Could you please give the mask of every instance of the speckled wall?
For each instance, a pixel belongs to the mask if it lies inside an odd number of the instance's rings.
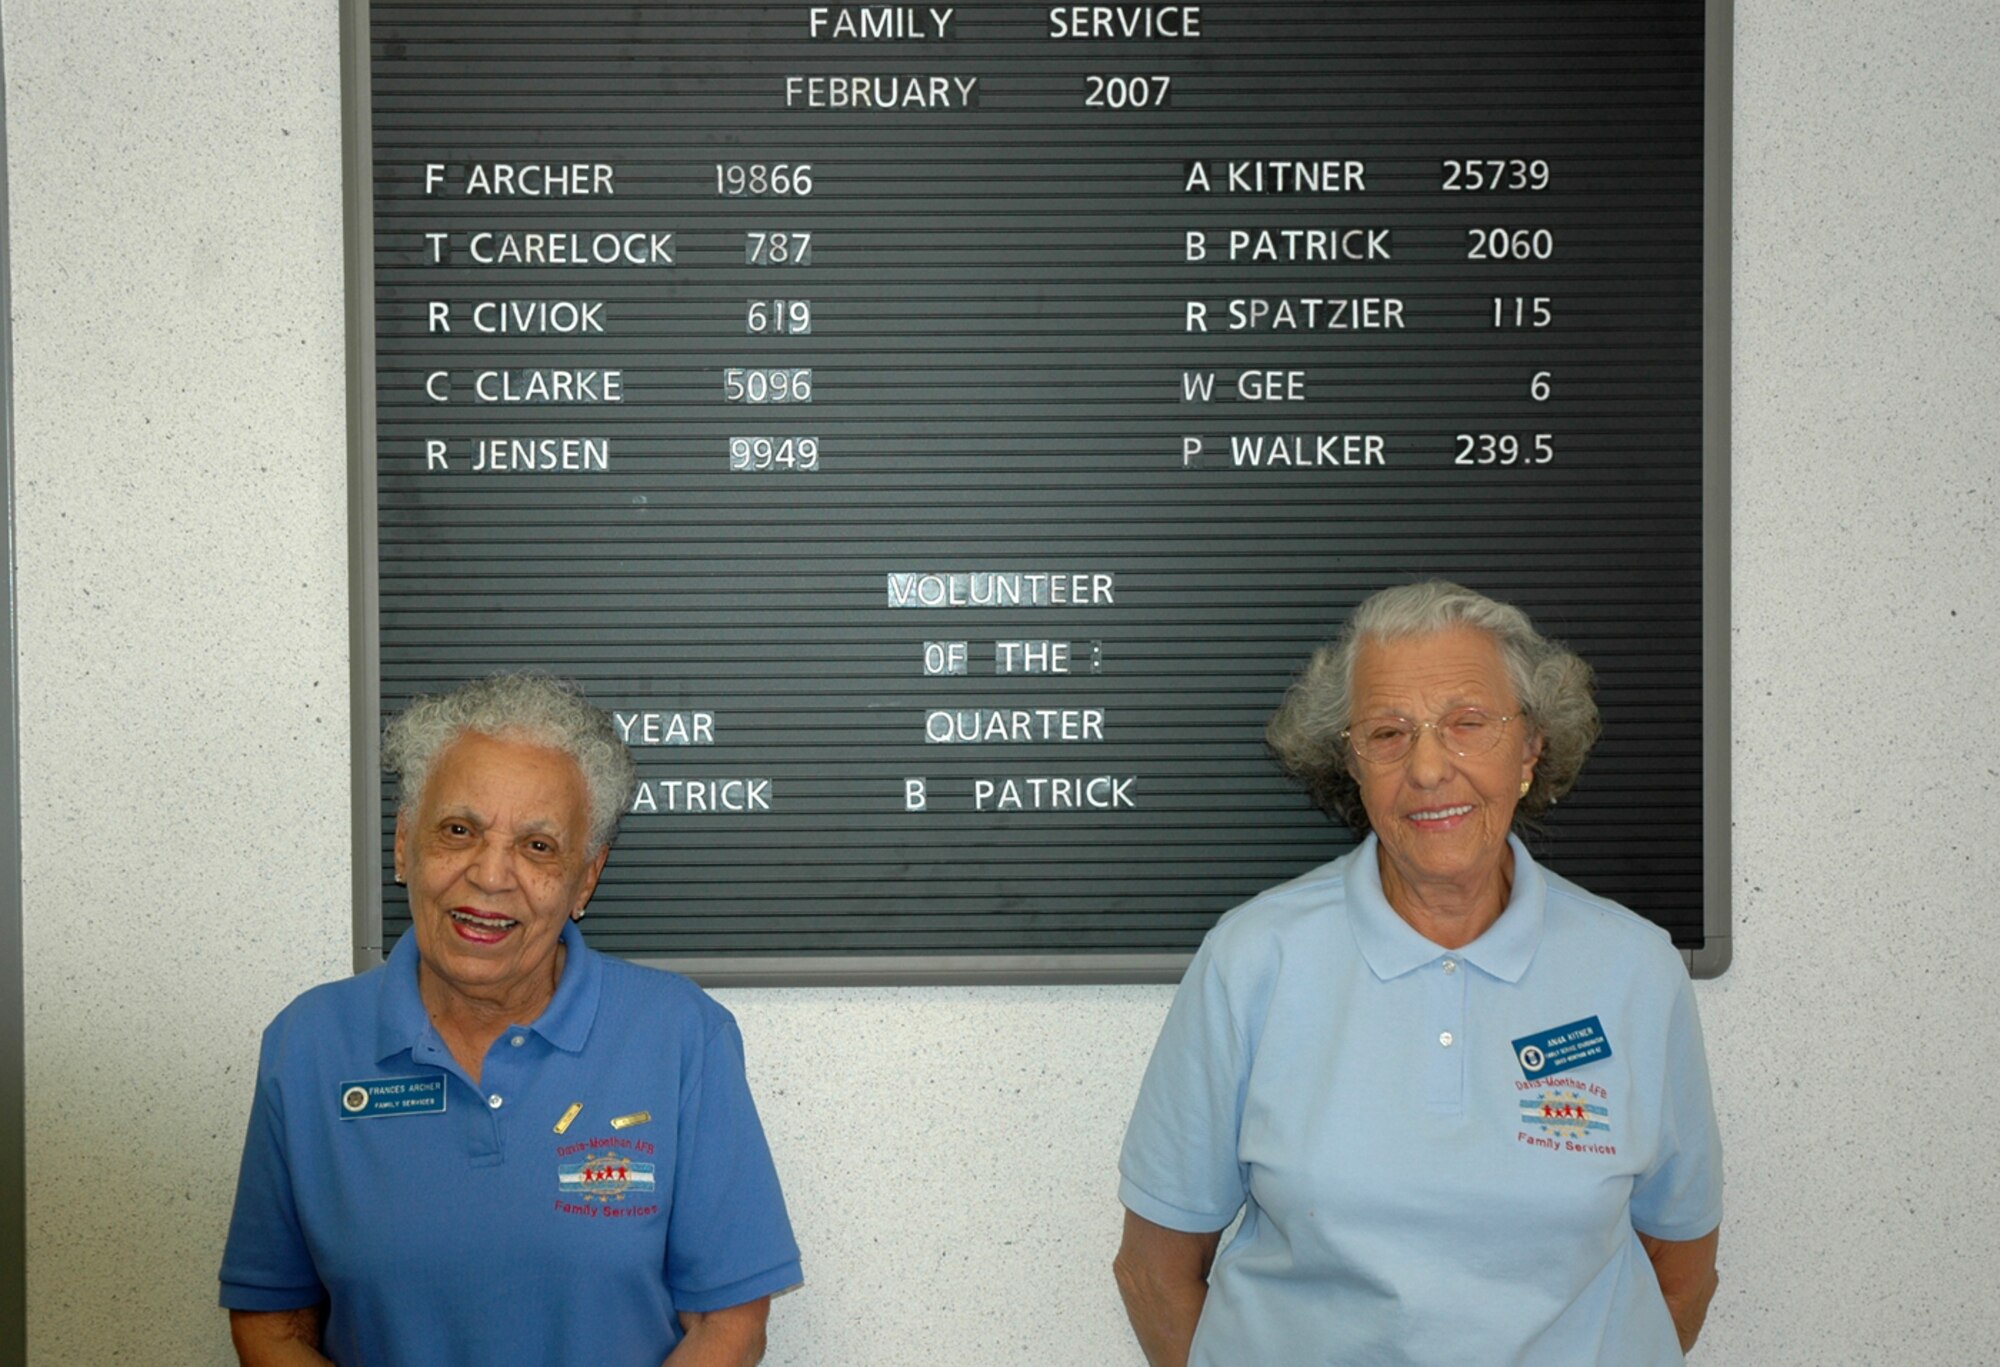
[[[229,1355],[212,1284],[260,1026],[286,998],[348,962],[346,599],[338,68],[334,0],[4,0],[13,219],[27,1002],[31,1339],[35,1363],[223,1363]],[[1735,368],[1736,967],[1700,990],[1730,1153],[1722,1286],[1698,1360],[1751,1366],[2000,1361],[1991,1269],[2000,1265],[2000,1023],[1980,968],[2000,906],[2000,765],[1989,719],[2000,709],[2000,457],[2000,276],[1992,250],[2000,192],[2000,12],[1987,0],[1891,8],[1860,0],[1740,0],[1737,49]],[[1135,1363],[1107,1275],[1118,1222],[1111,1164],[1166,989],[731,991],[806,1250],[810,1287],[776,1307],[769,1361],[791,1367]]]

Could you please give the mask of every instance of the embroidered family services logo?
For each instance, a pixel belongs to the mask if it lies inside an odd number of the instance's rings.
[[[1609,1133],[1609,1112],[1606,1106],[1588,1099],[1578,1091],[1552,1089],[1538,1092],[1534,1097],[1520,1099],[1520,1118],[1523,1126],[1538,1126],[1543,1134],[1572,1140]]]
[[[629,1194],[648,1195],[655,1191],[655,1164],[634,1161],[614,1150],[586,1155],[581,1162],[558,1164],[559,1192],[566,1197],[588,1201],[608,1202],[624,1201]]]

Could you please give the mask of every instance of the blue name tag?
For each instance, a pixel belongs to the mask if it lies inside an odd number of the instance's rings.
[[[422,1075],[368,1079],[340,1083],[336,1109],[343,1120],[444,1112],[446,1108],[446,1076],[440,1073]]]
[[[1514,1040],[1513,1049],[1526,1079],[1531,1081],[1586,1065],[1612,1056],[1612,1051],[1598,1017],[1592,1016],[1544,1032],[1540,1032]]]

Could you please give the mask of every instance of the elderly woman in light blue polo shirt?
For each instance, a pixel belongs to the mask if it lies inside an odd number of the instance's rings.
[[[635,768],[609,717],[560,680],[526,673],[498,675],[413,703],[384,734],[384,764],[402,778],[394,847],[397,882],[407,884],[412,925],[379,968],[305,992],[265,1032],[219,1294],[243,1367],[318,1364],[495,1367],[615,1364],[639,1367],[748,1367],[762,1357],[770,1296],[800,1282],[799,1253],[745,1075],[742,1041],[732,1016],[687,979],[596,953],[579,930],[635,783]]]
[[[1120,1161],[1127,1226],[1115,1273],[1137,1336],[1154,1366],[1534,1364],[1538,1367],[1654,1367],[1683,1361],[1713,1296],[1721,1187],[1719,1142],[1693,996],[1681,959],[1661,929],[1539,866],[1512,831],[1569,791],[1599,730],[1588,665],[1538,633],[1521,611],[1450,583],[1391,587],[1360,605],[1337,642],[1315,654],[1268,728],[1272,750],[1322,807],[1367,835],[1358,849],[1228,913],[1208,936],[1183,980],[1146,1073]]]

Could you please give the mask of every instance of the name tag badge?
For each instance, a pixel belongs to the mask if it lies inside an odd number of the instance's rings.
[[[1513,1049],[1526,1079],[1532,1081],[1612,1057],[1612,1051],[1598,1017],[1593,1016],[1513,1040]]]
[[[366,1079],[340,1083],[336,1108],[341,1119],[348,1120],[394,1116],[443,1113],[447,1108],[446,1077],[442,1072],[422,1075]]]

